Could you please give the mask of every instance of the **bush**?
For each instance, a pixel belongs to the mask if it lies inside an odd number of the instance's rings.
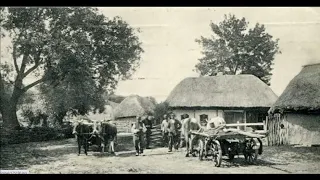
[[[1,145],[8,144],[16,144],[30,142],[36,142],[54,140],[58,140],[67,138],[71,138],[70,133],[71,130],[72,132],[72,126],[70,127],[66,127],[62,129],[47,127],[40,127],[28,128],[24,127],[19,130],[8,130],[1,127],[1,140],[0,138]]]

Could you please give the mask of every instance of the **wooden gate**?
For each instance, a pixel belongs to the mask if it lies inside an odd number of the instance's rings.
[[[155,127],[154,125],[152,129],[151,140],[151,146],[161,146],[162,144],[162,138],[161,129],[161,125],[155,125]]]
[[[279,114],[276,114],[271,116],[271,115],[266,118],[268,118],[267,125],[268,135],[267,139],[268,141],[268,146],[279,145],[288,145],[289,143],[288,136],[289,138],[289,124],[285,119],[284,117]]]

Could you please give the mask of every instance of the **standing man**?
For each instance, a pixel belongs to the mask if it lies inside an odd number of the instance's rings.
[[[139,154],[143,155],[144,141],[144,133],[146,132],[146,128],[143,122],[142,121],[140,116],[137,116],[136,119],[136,123],[135,121],[132,125],[131,131],[133,134],[133,141],[136,151],[136,156],[139,156]]]
[[[163,116],[163,120],[161,124],[161,128],[162,134],[163,145],[164,147],[168,147],[168,133],[169,135],[168,126],[168,122],[169,120],[167,114],[164,114]]]
[[[186,122],[189,118],[189,115],[188,114],[184,114],[183,116],[182,114],[182,121],[181,119],[182,128],[180,130],[181,134],[180,132],[181,135],[180,140],[180,148],[184,147],[186,142],[184,132],[184,128],[183,130],[184,126],[185,120]]]
[[[150,146],[150,140],[152,132],[151,129],[152,131],[152,122],[153,118],[152,113],[148,113],[146,118],[142,121],[144,124],[147,130],[146,131],[146,149],[150,149],[149,144]]]
[[[177,151],[180,143],[180,135],[179,130],[180,130],[182,125],[180,121],[175,118],[175,114],[174,113],[170,113],[170,118],[168,122],[169,138],[169,152],[172,152],[172,147],[174,147]]]

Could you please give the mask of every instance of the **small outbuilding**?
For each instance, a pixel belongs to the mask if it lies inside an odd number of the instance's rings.
[[[136,116],[141,116],[146,114],[150,112],[150,113],[154,113],[155,105],[149,98],[143,97],[136,95],[130,95],[121,102],[114,110],[115,121],[118,129],[118,132],[126,132],[126,133],[130,132],[131,126],[132,123],[136,121]]]
[[[300,73],[293,78],[278,99],[269,110],[270,116],[268,127],[270,133],[268,141],[269,139],[270,144],[275,145],[287,144],[288,145],[296,145],[311,146],[320,145],[320,63],[316,64],[304,65]]]

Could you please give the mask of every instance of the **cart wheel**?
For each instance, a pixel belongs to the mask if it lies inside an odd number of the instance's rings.
[[[199,160],[202,161],[203,160],[204,152],[204,143],[202,139],[199,139],[198,142],[198,150],[199,154],[198,152]]]
[[[244,153],[245,159],[249,164],[252,164],[256,162],[258,156],[259,150],[259,149],[254,148],[257,144],[255,140],[251,139],[252,140],[248,140],[250,141],[246,143],[246,149]]]
[[[215,140],[213,144],[212,142],[212,146],[211,149],[213,153],[213,159],[216,167],[220,167],[222,159],[222,152],[220,144],[218,140]]]

